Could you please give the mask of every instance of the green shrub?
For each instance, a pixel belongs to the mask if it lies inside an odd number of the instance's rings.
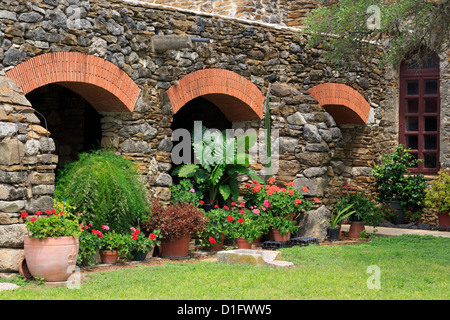
[[[425,205],[432,208],[438,212],[442,213],[450,211],[450,172],[439,171],[439,176],[429,184],[432,186],[426,192]]]
[[[56,185],[56,198],[60,201],[66,201],[76,208],[77,212],[83,213],[83,222],[92,223],[94,228],[98,229],[105,223],[118,233],[128,233],[130,226],[148,218],[150,211],[146,188],[139,178],[136,166],[129,160],[110,151],[95,151],[91,153],[80,153],[79,160],[69,164],[63,169]]]

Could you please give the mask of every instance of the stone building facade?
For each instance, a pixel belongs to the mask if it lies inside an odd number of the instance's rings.
[[[307,197],[321,200],[311,213],[300,218],[302,226],[317,225],[320,215],[339,195],[346,184],[371,187],[370,170],[382,154],[391,150],[399,142],[400,68],[381,69],[378,59],[363,62],[352,71],[333,70],[322,58],[322,50],[305,48],[306,37],[288,17],[303,8],[310,10],[315,1],[275,1],[279,10],[286,10],[281,21],[245,15],[238,19],[228,13],[247,10],[219,12],[205,8],[203,13],[190,7],[176,8],[178,1],[173,1],[174,8],[151,1],[56,1],[52,0],[34,1],[3,0],[0,5],[0,274],[15,273],[23,253],[24,222],[20,213],[52,208],[56,167],[74,159],[79,152],[98,147],[111,147],[124,156],[136,162],[152,193],[164,200],[170,200],[173,139],[172,134],[176,128],[186,128],[188,120],[201,120],[215,127],[253,129],[263,128],[264,100],[269,96],[272,128],[279,131],[279,181],[294,181],[297,188],[308,187]],[[440,168],[450,167],[449,54],[440,53]],[[236,1],[227,1],[236,8],[249,8],[257,2],[268,12],[266,1]],[[220,1],[194,1],[190,3],[214,3],[217,9]]]

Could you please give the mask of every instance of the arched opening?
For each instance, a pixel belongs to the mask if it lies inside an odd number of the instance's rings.
[[[56,84],[50,84],[38,88],[25,95],[37,112],[46,118],[47,129],[50,133],[55,145],[55,151],[58,156],[58,163],[57,168],[60,169],[66,164],[78,159],[78,153],[99,149],[102,135],[101,126],[101,116],[92,106],[89,102],[79,95],[71,90]]]

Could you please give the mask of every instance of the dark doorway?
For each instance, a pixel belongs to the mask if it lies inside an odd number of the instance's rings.
[[[60,169],[66,164],[78,159],[78,154],[82,152],[91,151],[100,148],[102,134],[101,129],[101,116],[87,101],[77,94],[66,88],[53,83],[34,90],[26,95],[34,109],[44,116],[47,122],[48,130],[51,134],[51,137],[54,141],[58,158],[58,169]],[[41,118],[41,126],[45,126]]]

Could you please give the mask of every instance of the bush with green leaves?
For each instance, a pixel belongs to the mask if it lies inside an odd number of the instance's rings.
[[[440,213],[449,212],[450,210],[450,172],[442,170],[438,172],[438,177],[430,183],[430,188],[426,192],[426,197],[425,202],[426,206],[431,208]]]
[[[103,224],[107,224],[115,231],[121,233],[129,232],[130,226],[135,225],[142,221],[147,219],[150,213],[150,207],[146,188],[139,175],[136,166],[129,160],[111,151],[99,151],[88,153],[81,153],[78,160],[67,165],[62,171],[56,185],[56,198],[60,201],[67,201],[79,212],[83,212],[83,222],[92,223],[94,228],[99,228]]]

